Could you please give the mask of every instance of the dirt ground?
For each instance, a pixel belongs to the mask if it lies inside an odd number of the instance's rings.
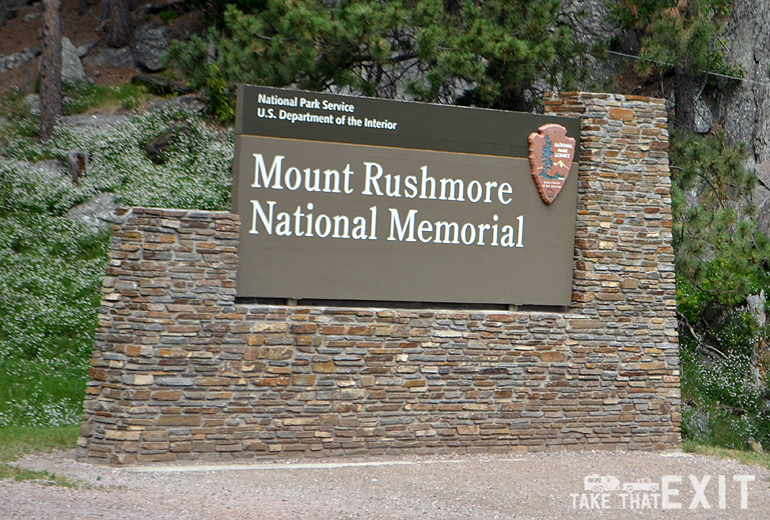
[[[751,520],[770,519],[770,471],[731,460],[677,453],[599,452],[511,455],[489,455],[361,459],[178,466],[138,466],[118,469],[75,463],[73,452],[59,453],[29,456],[17,464],[25,468],[50,471],[76,480],[80,486],[72,488],[29,482],[0,481],[0,520],[65,519],[78,520],[105,519],[204,520],[213,519],[268,520],[361,519],[524,520],[613,519],[648,519]],[[609,489],[597,490],[603,484]]]

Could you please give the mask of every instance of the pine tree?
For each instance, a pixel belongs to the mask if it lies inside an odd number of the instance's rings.
[[[678,279],[705,293],[717,304],[728,307],[741,304],[747,295],[770,282],[766,263],[770,257],[770,245],[766,236],[759,231],[753,218],[755,208],[751,202],[758,177],[744,168],[745,154],[741,148],[731,148],[724,143],[724,135],[700,135],[679,131],[674,133],[670,153],[672,176],[673,241]]]
[[[559,0],[487,1],[483,2],[457,1],[344,0],[328,3],[311,0],[265,0],[264,7],[247,13],[233,6],[225,7],[221,28],[212,29],[207,38],[192,37],[188,44],[176,43],[169,49],[169,59],[196,87],[207,86],[210,94],[224,91],[226,100],[237,83],[297,87],[310,90],[334,89],[366,95],[392,98],[405,97],[425,101],[457,103],[496,108],[529,109],[535,104],[543,88],[568,87],[583,75],[580,60],[584,51],[559,13]]]
[[[724,46],[720,39],[723,18],[728,14],[732,4],[731,0],[627,0],[615,5],[615,12],[622,24],[643,34],[636,69],[643,77],[656,73],[672,73],[675,99],[674,126],[691,131],[695,130],[697,96],[707,87],[710,71],[739,77],[741,70],[724,62]]]

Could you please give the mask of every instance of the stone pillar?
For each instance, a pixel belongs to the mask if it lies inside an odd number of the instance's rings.
[[[619,357],[617,386],[626,390],[629,396],[645,396],[644,384],[628,379],[642,372],[659,385],[651,411],[660,411],[662,420],[671,420],[675,427],[671,433],[655,440],[657,448],[679,443],[678,429],[681,422],[675,276],[672,240],[671,185],[668,157],[668,125],[664,99],[596,93],[559,93],[545,96],[546,113],[565,116],[579,116],[582,120],[582,149],[580,167],[573,295],[574,309],[601,323],[613,335],[603,342],[598,334],[591,342],[599,348],[608,348]],[[627,408],[638,421],[649,424],[650,418],[638,413],[649,406],[641,400],[629,400]]]
[[[80,445],[87,448],[87,461],[117,464],[146,460],[173,460],[177,452],[190,450],[193,437],[188,428],[205,423],[199,410],[191,411],[199,402],[191,388],[208,371],[216,374],[219,370],[219,355],[225,334],[230,330],[231,320],[239,318],[233,306],[237,265],[238,217],[229,213],[141,208],[134,208],[120,213],[114,229],[107,272],[103,286],[102,304],[85,405],[85,420],[82,427]],[[190,393],[184,407],[180,406],[184,393]],[[191,365],[199,369],[193,374]]]

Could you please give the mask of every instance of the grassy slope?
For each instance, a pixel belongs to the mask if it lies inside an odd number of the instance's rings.
[[[0,130],[0,310],[0,426],[62,426],[79,422],[98,312],[110,232],[99,232],[66,216],[71,208],[104,192],[112,193],[121,204],[201,209],[224,209],[229,207],[233,145],[231,133],[213,128],[196,112],[152,111],[137,115],[95,135],[61,124],[48,142],[40,144],[35,138],[37,121],[19,98],[0,99],[0,112],[10,123]],[[72,94],[71,103],[78,111],[93,106],[103,107],[110,97],[120,106],[127,106],[126,88],[96,90],[87,85]],[[87,150],[89,158],[88,170],[78,184],[71,183],[63,166],[69,150]],[[150,160],[143,146],[163,134],[170,135],[170,144],[160,156]],[[58,159],[58,167],[52,171],[37,164],[41,159]]]

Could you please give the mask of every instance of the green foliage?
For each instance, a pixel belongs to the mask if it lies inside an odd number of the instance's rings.
[[[93,338],[92,333],[83,343],[84,351],[78,355],[66,355],[54,358],[6,359],[0,361],[0,427],[11,425],[33,427],[70,425],[79,423],[82,415],[82,404],[86,387],[88,366]],[[92,305],[88,310],[95,310],[99,307]]]
[[[66,182],[19,161],[4,161],[0,166],[0,304],[0,427],[12,424],[33,426],[70,424],[78,420],[101,294],[99,289],[103,275],[108,234],[94,232],[84,225],[63,217],[62,200],[66,198]]]
[[[3,219],[0,243],[0,263],[4,273],[0,283],[0,359],[20,357],[24,358],[76,356],[88,350],[96,324],[96,312],[101,296],[97,288],[103,276],[107,242],[107,233],[94,233],[83,225],[62,217],[32,217],[16,216]]]
[[[39,135],[40,123],[39,115],[33,115],[24,101],[24,95],[22,91],[18,89],[13,89],[7,94],[0,97],[0,116],[6,119],[7,123],[0,128],[0,156],[8,146],[7,141],[10,139],[28,142],[30,137]]]
[[[16,461],[26,454],[33,452],[45,452],[60,449],[70,449],[75,447],[79,432],[79,426],[61,426],[59,427],[0,427],[0,479],[12,478],[17,481],[30,480],[42,481],[46,483],[68,487],[80,487],[82,483],[44,471],[34,471],[22,469],[6,463]]]
[[[659,80],[661,87],[671,89],[675,95],[673,126],[695,131],[697,117],[696,101],[705,90],[734,88],[744,71],[739,67],[730,65],[725,59],[727,46],[722,39],[723,21],[733,5],[730,0],[626,0],[613,6],[616,18],[625,30],[636,32],[641,44],[634,67],[637,73],[643,78]],[[669,97],[666,92],[655,94],[661,97]]]
[[[75,447],[79,432],[79,426],[66,426],[64,427],[32,428],[26,427],[6,427],[0,428],[0,463],[14,461],[31,452],[48,451],[59,449],[69,449]]]
[[[757,387],[752,384],[750,369],[754,366],[750,356],[729,353],[726,357],[705,361],[691,337],[683,336],[680,353],[683,412],[683,436],[700,443],[736,449],[749,449],[750,438],[765,447],[770,446],[770,408],[767,403],[770,393],[768,386]]]
[[[637,71],[645,76],[657,71],[671,69],[690,74],[699,74],[710,71],[733,75],[741,75],[740,69],[729,66],[724,59],[725,44],[720,38],[724,17],[729,14],[732,4],[731,0],[691,0],[684,2],[673,0],[628,0],[624,2],[610,2],[617,19],[623,27],[636,29],[643,33],[637,66]]]
[[[212,29],[206,38],[192,37],[188,43],[173,42],[168,51],[169,61],[196,87],[207,86],[218,107],[222,107],[222,87],[226,85],[231,105],[233,86],[239,83],[295,87],[311,90],[334,89],[371,96],[390,97],[408,96],[423,101],[461,102],[496,108],[526,108],[532,105],[538,91],[537,82],[552,86],[569,86],[583,74],[578,62],[585,51],[559,16],[560,2],[556,0],[511,2],[496,0],[482,3],[467,1],[458,3],[454,12],[438,0],[420,2],[402,1],[346,0],[329,4],[311,0],[265,0],[263,6],[247,13],[229,4],[223,13],[223,29]]]
[[[216,118],[222,121],[232,121],[235,117],[235,105],[233,101],[232,94],[225,81],[220,77],[208,77],[206,81],[207,102]]]
[[[114,107],[119,107],[125,109],[135,108],[143,101],[149,98],[149,95],[144,87],[132,84],[125,84],[114,86],[102,86],[87,82],[80,82],[73,84],[65,84],[63,88],[64,92],[63,105],[64,116],[80,113],[93,109],[105,110]]]
[[[227,209],[230,203],[232,158],[233,154],[232,132],[210,129],[198,114],[187,112],[152,111],[143,115],[131,117],[105,132],[93,133],[79,131],[67,125],[60,125],[50,140],[43,147],[44,152],[52,157],[63,160],[69,150],[78,149],[89,151],[89,170],[78,186],[71,189],[61,203],[69,207],[92,197],[99,192],[114,192],[119,202],[129,205],[203,209]],[[173,146],[165,152],[163,164],[156,164],[147,155],[144,146],[165,133],[183,124],[188,130],[184,132],[176,132],[172,141]]]
[[[676,255],[677,277],[696,290],[704,292],[717,303],[727,306],[733,306],[744,301],[747,295],[767,286],[770,281],[765,263],[770,256],[770,245],[766,236],[757,230],[756,224],[751,217],[755,209],[751,203],[751,193],[758,179],[743,167],[745,156],[742,148],[731,148],[725,144],[723,136],[706,136],[677,132],[672,135],[670,155],[672,178],[673,243]]]
[[[189,5],[195,8],[201,9],[211,20],[217,27],[222,27],[224,14],[228,6],[232,6],[246,13],[257,12],[265,9],[266,4],[266,0],[188,0]]]
[[[766,260],[770,257],[770,245],[766,236],[758,231],[752,216],[755,209],[751,203],[751,193],[758,179],[743,167],[745,156],[743,149],[726,146],[722,135],[704,136],[677,131],[673,133],[670,154],[672,181],[673,241],[677,274],[677,300],[680,319],[680,353],[683,408],[683,435],[700,443],[747,450],[749,438],[770,448],[770,388],[757,377],[768,367],[759,350],[770,340],[768,327],[760,328],[747,310],[741,308],[749,294],[757,294],[769,285]]]
[[[28,216],[50,213],[61,215],[64,210],[59,204],[62,199],[70,189],[68,181],[64,177],[52,175],[43,168],[36,165],[31,166],[21,161],[5,160],[0,163],[0,217],[8,217],[13,215]],[[4,242],[9,238],[5,235],[10,231],[6,229],[0,241]],[[38,148],[37,153],[43,153]]]
[[[683,451],[690,453],[694,453],[713,457],[730,458],[736,460],[745,465],[752,465],[764,467],[770,469],[770,455],[763,453],[750,452],[723,448],[706,445],[690,440],[685,439],[683,442]]]
[[[96,231],[65,216],[70,208],[103,192],[112,192],[124,204],[202,209],[225,209],[229,208],[233,150],[232,133],[212,129],[194,112],[154,112],[129,118],[114,127],[97,133],[60,124],[49,141],[39,145],[18,135],[8,135],[0,168],[0,428],[9,425],[38,426],[71,424],[79,421],[100,301],[109,233]],[[31,156],[63,160],[70,149],[86,150],[90,167],[77,186],[63,173],[23,161]],[[159,165],[147,156],[144,146],[165,133],[171,136]]]
[[[179,12],[175,9],[168,8],[163,10],[159,14],[160,18],[166,23],[167,23],[176,19],[179,17]]]

